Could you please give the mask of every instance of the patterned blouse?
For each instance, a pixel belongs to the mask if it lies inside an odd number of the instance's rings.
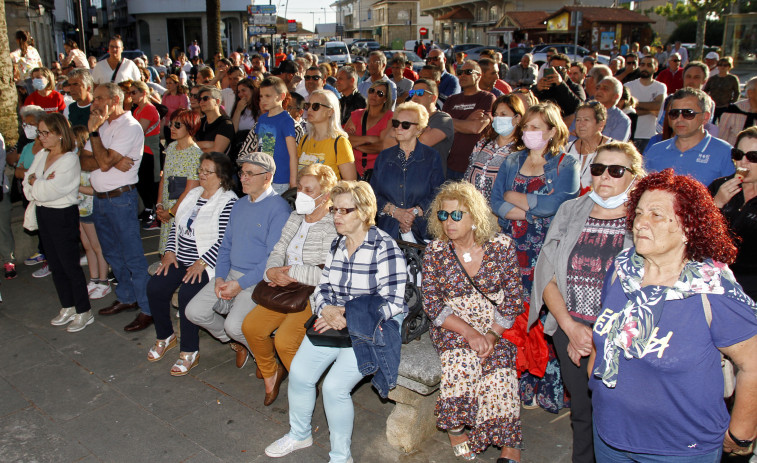
[[[496,141],[491,141],[483,139],[477,142],[470,157],[469,164],[463,178],[475,186],[477,190],[483,194],[488,202],[491,196],[492,187],[501,166],[505,159],[513,150],[514,142],[509,143],[501,147],[496,144]]]

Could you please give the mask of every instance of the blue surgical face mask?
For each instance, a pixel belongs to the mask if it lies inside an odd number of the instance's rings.
[[[47,80],[44,78],[36,78],[32,79],[32,85],[35,90],[44,90],[47,86]]]
[[[514,128],[513,121],[513,117],[507,116],[498,116],[493,118],[492,125],[496,133],[502,136],[508,136],[513,132]]]
[[[628,192],[633,185],[636,177],[635,175],[634,177],[629,185],[621,194],[611,197],[607,199],[603,199],[593,190],[589,193],[589,197],[598,205],[603,208],[608,209],[614,209],[624,204],[628,199]]]

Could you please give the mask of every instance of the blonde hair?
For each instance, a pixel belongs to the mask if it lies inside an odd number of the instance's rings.
[[[337,176],[332,168],[325,165],[326,164],[314,163],[316,164],[311,164],[304,167],[298,172],[297,177],[298,182],[303,176],[312,176],[316,178],[321,188],[323,194],[328,194],[338,182]]]
[[[364,224],[366,229],[375,224],[375,217],[377,213],[377,203],[375,194],[370,184],[364,181],[347,181],[341,180],[331,191],[331,199],[332,203],[337,196],[345,194],[350,196],[357,209],[356,211],[359,215]]]
[[[38,67],[33,69],[29,75],[33,75],[35,71],[36,72],[40,72],[42,75],[48,82],[47,86],[44,88],[47,90],[54,90],[56,83],[55,75],[53,73],[49,68],[45,67]]]
[[[527,122],[535,115],[539,115],[550,129],[556,129],[555,135],[548,141],[547,150],[554,156],[560,154],[568,140],[569,133],[568,129],[563,120],[558,106],[551,102],[544,102],[529,107],[522,118],[516,129],[515,135],[518,142],[516,149],[520,150],[527,149],[522,139],[523,129]]]
[[[428,124],[429,116],[427,109],[423,106],[417,103],[410,101],[401,104],[395,108],[394,113],[395,116],[401,112],[406,111],[411,112],[416,114],[418,118],[418,129],[422,130],[426,128]]]
[[[325,99],[331,110],[331,117],[329,118],[327,130],[327,137],[334,139],[339,136],[348,137],[348,135],[341,126],[340,119],[341,115],[340,110],[340,105],[339,101],[334,93],[328,90],[319,89],[312,92],[309,97],[309,101],[312,100],[312,97],[317,95]],[[310,135],[314,133],[314,129],[311,123],[308,120],[307,125],[307,131]]]
[[[465,181],[454,182],[449,181],[441,186],[438,193],[432,202],[428,212],[428,232],[435,239],[443,241],[449,240],[443,229],[442,222],[438,219],[437,214],[444,201],[457,201],[460,207],[466,207],[470,213],[473,224],[477,227],[473,230],[475,243],[482,245],[493,238],[500,230],[497,220],[484,196],[470,183]]]
[[[646,172],[643,166],[643,160],[642,156],[638,151],[634,144],[627,142],[611,142],[598,147],[595,158],[603,151],[611,151],[623,153],[627,158],[630,163],[630,169],[634,175],[635,175],[640,179],[646,176]]]

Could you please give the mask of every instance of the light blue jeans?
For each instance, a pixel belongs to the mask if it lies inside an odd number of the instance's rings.
[[[289,436],[296,440],[304,440],[311,436],[311,421],[316,399],[315,387],[323,372],[331,366],[330,370],[324,380],[322,389],[324,407],[329,427],[331,449],[329,455],[331,463],[343,463],[349,461],[351,454],[350,449],[354,420],[354,408],[351,396],[352,389],[364,377],[359,371],[353,348],[338,348],[314,346],[306,336],[303,340],[291,364],[288,388],[290,427]]]

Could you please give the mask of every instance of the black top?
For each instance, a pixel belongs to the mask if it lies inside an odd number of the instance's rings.
[[[757,275],[757,242],[754,238],[757,234],[757,197],[745,204],[743,192],[739,191],[721,210],[730,225],[731,231],[741,239],[737,242],[738,252],[736,260],[730,267],[738,279],[739,275]],[[714,180],[709,186],[710,193],[714,197],[721,185],[735,175],[731,175]]]
[[[343,127],[346,124],[350,117],[352,111],[366,108],[367,104],[366,99],[356,89],[353,94],[340,97],[341,123]]]
[[[195,141],[215,141],[216,135],[221,135],[228,138],[230,142],[224,153],[228,155],[231,145],[231,141],[233,141],[235,136],[234,126],[232,121],[228,116],[222,115],[212,123],[208,124],[206,116],[202,115],[200,127],[195,136]]]

